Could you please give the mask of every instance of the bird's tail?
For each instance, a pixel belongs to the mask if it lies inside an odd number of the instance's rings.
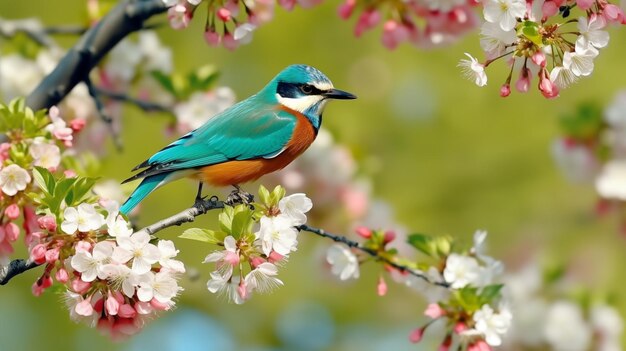
[[[125,215],[129,213],[134,208],[148,195],[157,188],[162,185],[169,181],[168,176],[170,176],[172,172],[167,172],[165,173],[157,174],[144,178],[138,187],[134,191],[131,195],[124,203],[120,208],[120,212]]]

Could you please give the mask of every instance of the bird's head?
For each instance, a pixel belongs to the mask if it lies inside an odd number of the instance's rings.
[[[302,113],[311,119],[315,119],[322,116],[321,115],[328,99],[356,99],[355,95],[341,90],[335,89],[331,81],[320,71],[310,66],[304,65],[290,65],[278,74],[266,88],[271,89],[277,102],[288,108]],[[317,129],[321,121],[310,120]]]

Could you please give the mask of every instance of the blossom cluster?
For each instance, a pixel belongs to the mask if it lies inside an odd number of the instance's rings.
[[[24,100],[14,100],[8,105],[0,105],[0,134],[5,136],[4,142],[0,143],[0,207],[3,212],[0,218],[0,265],[6,265],[14,250],[13,246],[22,231],[16,223],[21,216],[26,239],[29,243],[35,227],[37,227],[33,201],[28,194],[36,189],[33,184],[34,175],[32,170],[37,166],[52,171],[59,171],[63,169],[62,160],[66,159],[76,133],[80,131],[83,126],[82,121],[73,120],[68,124],[59,116],[59,110],[53,106],[47,114],[43,111],[35,112],[24,106]],[[66,173],[73,173],[70,169]]]
[[[596,350],[606,351],[621,350],[621,340],[624,323],[617,310],[603,299],[590,298],[590,292],[586,291],[580,294],[584,298],[572,298],[566,291],[574,289],[580,290],[565,279],[564,274],[557,274],[541,269],[537,263],[525,265],[517,271],[508,273],[504,280],[506,287],[504,292],[511,307],[515,318],[505,341],[505,346],[532,349],[547,349],[559,351],[573,351]]]
[[[85,323],[117,338],[134,334],[141,330],[145,323],[159,311],[171,309],[176,304],[173,300],[182,289],[178,285],[179,275],[185,272],[184,264],[175,259],[178,252],[172,241],[154,239],[145,231],[133,232],[128,222],[119,215],[117,203],[112,202],[107,209],[91,202],[97,199],[88,194],[93,182],[85,183],[84,178],[77,177],[65,178],[56,181],[42,169],[37,169],[37,177],[43,181],[38,185],[54,198],[58,192],[70,191],[78,196],[74,202],[74,196],[65,195],[63,202],[55,205],[45,195],[38,199],[43,205],[38,209],[47,215],[37,218],[38,230],[32,233],[30,243],[30,261],[45,266],[43,274],[32,286],[34,295],[40,295],[56,281],[65,287],[65,300],[72,320]]]
[[[274,0],[221,0],[207,2],[206,17],[204,36],[205,41],[212,46],[221,45],[229,50],[234,50],[241,45],[247,44],[251,42],[253,34],[257,27],[272,20],[276,3]],[[178,29],[187,28],[203,0],[162,0],[169,7],[168,18],[171,28]],[[311,7],[319,4],[322,0],[279,0],[277,4],[290,12],[297,4],[305,8]]]
[[[477,26],[478,19],[473,8],[478,2],[471,0],[455,0],[451,1],[437,0],[381,1],[345,0],[338,9],[339,16],[344,19],[349,19],[355,12],[360,11],[354,29],[354,34],[357,38],[367,31],[375,28],[382,23],[383,32],[381,39],[382,44],[389,49],[394,49],[399,45],[406,42],[421,48],[429,48],[449,44],[459,39]],[[383,14],[388,14],[385,19]]]
[[[429,303],[424,313],[431,321],[411,332],[409,337],[410,341],[416,343],[421,341],[427,328],[435,321],[445,320],[448,327],[445,337],[440,346],[440,350],[449,350],[456,341],[460,348],[474,351],[487,350],[502,344],[503,336],[511,326],[512,315],[503,298],[501,292],[503,285],[495,282],[504,269],[502,263],[485,254],[484,245],[487,233],[483,231],[477,231],[474,236],[474,245],[465,252],[453,252],[453,240],[447,237],[436,238],[418,234],[409,235],[408,241],[412,246],[428,257],[428,262],[411,262],[398,256],[397,250],[386,247],[396,238],[394,232],[371,230],[361,226],[356,233],[366,240],[360,246],[360,252],[365,252],[376,257],[392,275],[393,279],[421,293]],[[331,271],[342,280],[359,278],[359,266],[364,261],[355,254],[354,250],[340,244],[335,244],[328,249],[326,260],[331,266]],[[378,294],[383,295],[388,291],[382,275],[378,283]],[[392,264],[404,263],[408,269],[401,270]]]
[[[626,205],[626,91],[620,91],[615,97],[612,103],[603,110],[594,104],[583,104],[576,111],[566,115],[562,118],[562,124],[563,135],[554,141],[552,149],[555,160],[567,178],[571,181],[593,183],[600,199],[597,208],[600,215],[613,208],[619,209]],[[626,218],[622,218],[622,229],[626,229]]]
[[[214,263],[215,270],[210,273],[210,279],[207,283],[207,289],[212,293],[227,296],[228,300],[241,305],[255,293],[269,293],[284,283],[277,277],[279,267],[287,261],[291,252],[296,251],[298,242],[298,226],[303,225],[307,219],[306,213],[312,208],[312,202],[303,194],[299,193],[285,196],[285,191],[280,185],[271,192],[261,186],[259,192],[261,202],[254,205],[254,211],[246,203],[233,207],[227,206],[219,216],[220,230],[216,231],[194,228],[185,231],[180,237],[205,242],[223,247],[223,249],[214,251],[205,257],[204,263]]]
[[[466,77],[472,80],[479,86],[487,85],[486,67],[500,59],[506,59],[510,72],[500,90],[500,96],[505,97],[511,93],[511,84],[514,73],[518,76],[514,84],[517,91],[524,93],[530,89],[533,76],[537,77],[537,87],[545,98],[556,98],[561,91],[579,79],[590,75],[594,68],[594,59],[599,55],[599,50],[607,46],[609,42],[608,26],[626,24],[626,18],[623,11],[619,6],[608,1],[568,0],[485,0],[483,8],[484,23],[481,28],[481,45],[487,59],[482,63],[467,53],[468,59],[461,60],[460,64]],[[579,17],[570,19],[576,7],[584,12]]]

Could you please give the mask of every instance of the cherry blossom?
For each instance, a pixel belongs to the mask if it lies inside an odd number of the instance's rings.
[[[86,203],[82,203],[77,208],[73,207],[69,207],[65,209],[63,217],[64,219],[61,225],[61,229],[66,233],[72,235],[78,230],[80,232],[87,232],[99,229],[105,222],[104,216],[96,211],[93,205]]]
[[[256,234],[257,239],[261,241],[263,252],[267,255],[274,251],[283,256],[288,255],[291,251],[295,251],[297,244],[297,235],[298,233],[294,226],[292,219],[283,215],[272,217],[262,217],[260,221],[260,226],[259,230]]]
[[[159,261],[158,261],[161,266],[170,270],[177,273],[185,273],[185,268],[183,262],[173,259],[178,254],[179,250],[176,249],[173,242],[169,240],[159,240],[157,246],[159,250],[161,255]]]
[[[357,258],[349,249],[342,245],[338,244],[333,244],[328,250],[326,256],[326,260],[332,267],[331,272],[342,280],[355,279],[359,279],[359,263]]]
[[[485,0],[483,13],[486,21],[499,24],[500,28],[505,31],[509,31],[516,27],[517,22],[516,18],[523,18],[526,12],[526,5],[524,1],[520,0]]]
[[[249,291],[258,291],[261,293],[268,293],[283,285],[282,281],[275,276],[278,274],[278,268],[273,264],[268,262],[264,262],[248,273],[245,278],[245,283]]]
[[[613,199],[622,201],[626,201],[626,160],[612,160],[605,164],[600,174],[597,178],[595,184],[598,194],[602,197],[608,199]]]
[[[481,268],[478,262],[473,257],[465,256],[454,253],[446,259],[446,266],[443,273],[443,276],[446,282],[450,283],[451,287],[457,289],[462,288],[470,284],[475,284],[481,280]]]
[[[301,225],[306,223],[307,219],[306,213],[312,209],[312,202],[305,194],[301,193],[297,193],[290,195],[286,196],[279,201],[278,205],[281,213],[289,218],[292,222],[292,226],[296,226]]]
[[[458,66],[462,69],[463,73],[466,78],[475,82],[475,84],[481,87],[487,85],[487,77],[484,69],[485,67],[483,64],[479,63],[477,59],[467,53],[464,54],[469,58],[469,60],[465,59],[460,60]]]
[[[149,242],[150,238],[149,234],[140,231],[128,237],[122,236],[116,238],[118,246],[115,249],[112,256],[113,260],[120,263],[126,263],[132,259],[132,269],[135,274],[141,275],[150,271],[152,264],[156,263],[160,258],[161,254],[158,248]]]
[[[150,302],[153,298],[162,303],[168,303],[182,290],[178,285],[177,281],[173,278],[170,272],[162,271],[157,273],[149,272],[141,277],[138,290],[137,291],[137,295],[140,301],[145,302]]]
[[[113,243],[108,241],[104,241],[96,244],[93,248],[92,252],[84,251],[79,251],[71,258],[71,265],[74,270],[81,273],[81,279],[86,282],[92,282],[97,278],[103,279],[107,276],[102,270],[102,266],[110,262],[114,247]]]
[[[492,346],[500,346],[502,343],[502,335],[504,335],[511,326],[512,318],[510,311],[505,308],[501,307],[497,313],[488,305],[483,305],[480,310],[476,311],[473,317],[475,324],[474,329],[484,335],[487,343]]]
[[[12,164],[5,167],[0,170],[0,188],[4,194],[10,196],[14,196],[20,191],[25,190],[27,185],[31,182],[31,176],[26,170],[15,164]]]

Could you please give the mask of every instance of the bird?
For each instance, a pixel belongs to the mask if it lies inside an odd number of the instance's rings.
[[[140,172],[121,182],[125,183],[138,179],[142,181],[120,208],[120,213],[126,215],[154,190],[172,181],[189,176],[200,181],[196,201],[201,200],[203,182],[216,187],[234,186],[233,196],[240,194],[245,197],[250,194],[241,191],[240,184],[256,180],[266,174],[282,169],[303,153],[315,140],[322,122],[322,115],[328,101],[335,99],[344,100],[357,98],[353,94],[335,88],[329,78],[316,68],[296,63],[285,68],[257,93],[217,114],[198,128],[188,133],[166,146],[133,169]]]

